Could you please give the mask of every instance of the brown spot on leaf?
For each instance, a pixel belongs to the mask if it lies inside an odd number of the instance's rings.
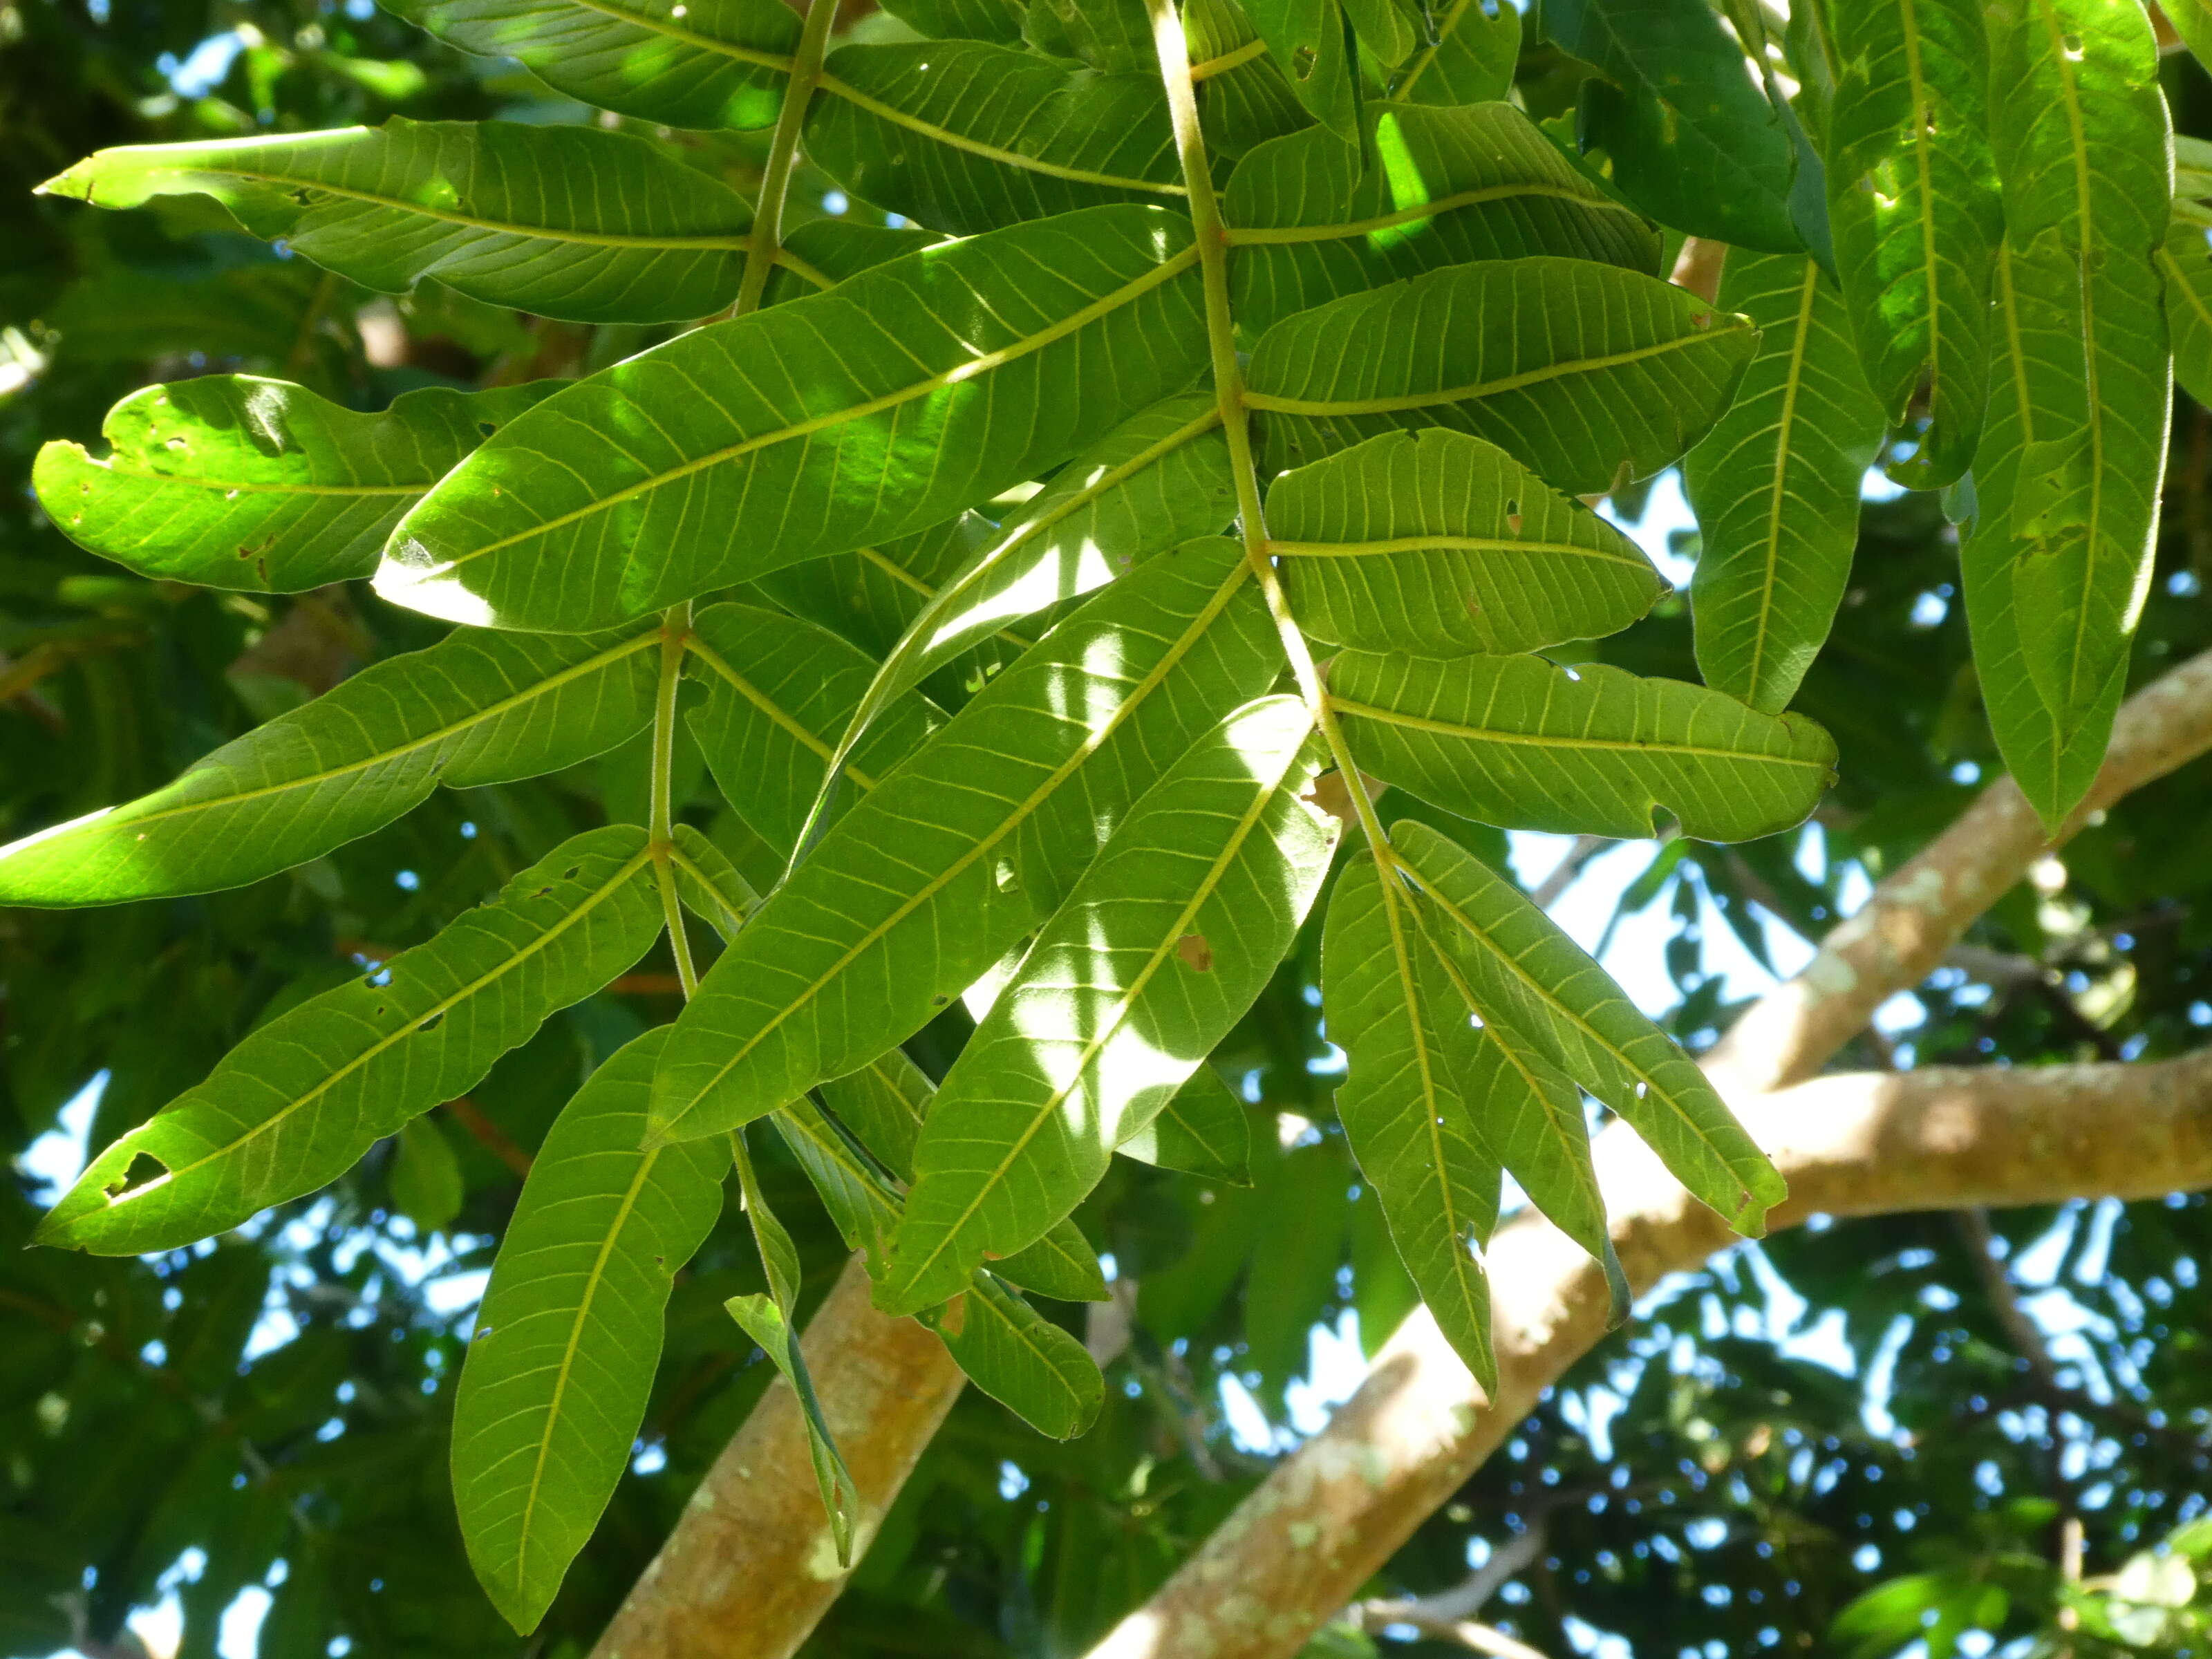
[[[1210,944],[1203,934],[1194,933],[1182,936],[1176,946],[1177,955],[1188,966],[1199,972],[1209,972],[1213,965],[1213,954]]]

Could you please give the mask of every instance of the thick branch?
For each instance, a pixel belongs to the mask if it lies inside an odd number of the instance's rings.
[[[1490,1254],[1499,1394],[1487,1402],[1424,1310],[1410,1317],[1377,1356],[1369,1381],[1316,1437],[1284,1463],[1153,1599],[1110,1634],[1092,1659],[1157,1659],[1202,1651],[1211,1659],[1275,1659],[1292,1654],[1490,1455],[1565,1370],[1604,1334],[1607,1301],[1601,1270],[1549,1224],[1528,1211],[1499,1231]],[[1784,1227],[1816,1212],[1845,1215],[2034,1203],[2088,1196],[2145,1197],[2212,1183],[2212,1052],[2159,1064],[1924,1070],[1827,1077],[1778,1094],[1735,1102],[1741,1117],[1790,1182],[1790,1200],[1771,1219]],[[1634,1135],[1618,1124],[1598,1138],[1599,1166],[1619,1255],[1639,1291],[1672,1271],[1692,1268],[1731,1240],[1724,1223],[1681,1190]]]
[[[724,1659],[740,1651],[750,1659],[784,1659],[803,1642],[845,1584],[816,1486],[800,1411],[787,1383],[777,1379],[704,1478],[667,1542],[644,1572],[593,1650],[593,1659]],[[937,1336],[913,1320],[889,1318],[870,1307],[870,1281],[855,1257],[807,1327],[801,1345],[824,1413],[860,1495],[857,1558],[959,1394],[964,1379]]]

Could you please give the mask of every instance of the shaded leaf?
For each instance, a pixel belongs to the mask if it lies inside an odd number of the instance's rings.
[[[1039,1314],[989,1273],[977,1273],[955,1307],[923,1315],[970,1381],[1048,1437],[1064,1440],[1084,1433],[1095,1419],[1103,1398],[1103,1377],[1079,1340]]]
[[[429,1117],[417,1117],[403,1127],[398,1137],[389,1176],[392,1203],[423,1237],[447,1230],[459,1212],[465,1197],[463,1176],[453,1147],[438,1124]]]
[[[453,1491],[472,1566],[501,1612],[524,1633],[536,1627],[627,1468],[657,1368],[671,1285],[719,1218],[728,1148],[716,1139],[653,1152],[640,1151],[647,1088],[665,1030],[635,1040],[604,1063],[562,1109],[532,1162],[478,1311],[453,1410]]]
[[[360,415],[285,381],[243,375],[213,375],[143,388],[115,405],[102,425],[111,453],[97,459],[74,441],[53,441],[40,448],[33,481],[49,517],[80,545],[149,576],[228,589],[293,592],[370,574],[386,535],[408,507],[503,422],[556,389],[553,380],[469,393],[434,386],[401,395],[381,414]]]
[[[1719,693],[1677,681],[1640,678],[1601,663],[1566,669],[1534,657],[1472,657],[1439,663],[1399,654],[1345,652],[1330,665],[1330,692],[1360,768],[1463,817],[1519,828],[1639,839],[1656,835],[1655,808],[1671,811],[1686,835],[1711,841],[1748,840],[1802,823],[1832,781],[1836,748],[1825,731],[1803,716],[1765,716]]]
[[[796,1396],[807,1431],[810,1455],[828,1517],[838,1565],[846,1568],[852,1564],[853,1524],[860,1510],[858,1492],[829,1431],[803,1357],[798,1332],[789,1315],[769,1297],[755,1294],[729,1297],[724,1308],[775,1364]]]
[[[2212,252],[2204,226],[2177,217],[2157,257],[2164,283],[2165,307],[2170,331],[2175,377],[2198,404],[2212,408]]]
[[[1124,1134],[1114,1150],[1142,1162],[1241,1187],[1250,1186],[1251,1132],[1248,1109],[1210,1065],[1201,1065],[1149,1122]]]
[[[1346,143],[1359,143],[1360,94],[1359,74],[1352,32],[1336,0],[1244,0],[1243,9],[1297,98],[1316,120]]]
[[[504,1052],[528,1038],[550,1015],[594,992],[644,954],[661,925],[641,828],[614,825],[575,837],[511,881],[495,901],[464,914],[427,944],[269,1021],[234,1048],[207,1079],[101,1153],[43,1221],[40,1242],[108,1255],[172,1249],[242,1223],[263,1208],[319,1188],[412,1117],[471,1088]]]
[[[1443,6],[1432,9],[1436,40],[1419,46],[1400,70],[1392,95],[1404,101],[1440,105],[1466,105],[1504,99],[1510,94],[1522,43],[1522,22],[1520,9],[1505,0],[1448,0]]]

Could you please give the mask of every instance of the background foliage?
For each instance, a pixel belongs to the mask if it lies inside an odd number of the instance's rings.
[[[2200,1556],[2212,1409],[2203,1377],[2205,1206],[2196,1200],[2077,1211],[1859,1221],[1789,1235],[1664,1287],[1401,1553],[1377,1595],[1434,1592],[1492,1559],[1510,1565],[1482,1615],[1555,1655],[1616,1633],[1639,1652],[1867,1651],[2036,1637],[2073,1605],[2087,1640],[2164,1651],[2203,1644],[2189,1582],[2126,1564],[2160,1540]],[[472,1274],[487,1265],[555,1110],[595,1063],[675,1010],[674,967],[659,950],[609,991],[556,1018],[467,1097],[410,1126],[330,1189],[205,1245],[134,1261],[9,1249],[0,1256],[0,1638],[11,1654],[127,1652],[126,1615],[174,1595],[187,1654],[216,1651],[224,1609],[266,1602],[262,1654],[581,1653],[771,1372],[732,1332],[721,1301],[767,1288],[734,1202],[682,1279],[633,1470],[536,1638],[518,1640],[470,1577],[454,1522],[445,1444]],[[41,438],[94,439],[107,408],[136,386],[215,369],[282,374],[362,410],[421,386],[493,386],[599,368],[671,330],[520,319],[432,284],[394,304],[239,233],[198,198],[92,215],[27,190],[96,148],[413,118],[575,122],[590,115],[512,64],[460,57],[381,11],[192,0],[17,0],[0,11],[0,210],[10,256],[0,277],[0,830],[15,835],[153,788],[223,739],[441,630],[352,586],[270,599],[142,580],[77,550],[44,520],[23,482]],[[1230,1420],[1244,1392],[1287,1437],[1317,1324],[1383,1335],[1413,1300],[1332,1114],[1333,1059],[1317,1024],[1317,921],[1217,1061],[1244,1081],[1255,1134],[1253,1188],[1195,1182],[1119,1159],[1079,1221],[1139,1291],[1097,1427],[1073,1443],[1049,1442],[970,1391],[815,1644],[825,1654],[1079,1652],[1251,1487],[1273,1449]],[[642,740],[553,778],[434,795],[399,822],[295,872],[229,893],[80,912],[0,914],[9,1150],[21,1154],[79,1102],[74,1131],[95,1149],[189,1085],[259,1023],[434,931],[575,831],[645,815]],[[1620,901],[1668,915],[1668,1025],[1695,1051],[1730,1018],[1724,957],[1795,951],[1957,810],[1997,763],[1967,658],[1955,538],[1928,495],[1867,504],[1840,625],[1796,702],[1838,738],[1841,780],[1815,830],[1727,848],[1668,841]],[[2186,771],[2118,806],[1977,927],[1972,945],[1850,1056],[1861,1065],[2169,1054],[2209,1024],[2203,776]],[[2184,403],[2137,678],[2210,643],[2212,418]],[[844,1255],[781,1142],[763,1141],[760,1178],[817,1293]],[[767,139],[620,124],[680,163],[750,191]],[[1698,678],[1680,599],[1594,649],[1636,672]],[[1532,114],[1564,112],[1584,70],[1532,42],[1516,74]],[[18,1245],[54,1194],[52,1144],[16,1168],[0,1242]],[[2212,137],[2212,86],[2181,57],[2161,71],[2180,128]],[[1777,1345],[1778,1284],[1848,1371]],[[2073,1325],[2051,1361],[2011,1311],[2035,1291],[2045,1324]],[[939,1066],[964,1033],[956,1009],[921,1047]],[[864,215],[808,174],[793,203]],[[2079,1523],[2087,1589],[2065,1587],[2065,1538]],[[712,830],[703,781],[685,805]],[[1043,1304],[1079,1334],[1084,1309]]]

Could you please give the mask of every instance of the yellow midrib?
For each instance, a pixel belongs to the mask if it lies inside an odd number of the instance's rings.
[[[715,651],[695,634],[685,641],[685,647],[767,716],[771,721],[826,763],[832,752],[830,746],[748,680]],[[856,767],[847,767],[846,771],[863,789],[874,789],[877,781]]]
[[[1409,551],[1458,550],[1485,552],[1522,552],[1580,556],[1640,569],[1650,568],[1643,556],[1571,544],[1512,537],[1493,538],[1434,534],[1353,542],[1321,542],[1270,539],[1267,545],[1269,554],[1288,557],[1323,558],[1378,556]]]
[[[1248,565],[1238,564],[1171,648],[1116,708],[1110,717],[1002,819],[1000,825],[851,945],[838,959],[788,1000],[696,1090],[682,1111],[667,1121],[668,1139],[678,1123],[774,1031],[806,1006],[857,957],[992,850],[1031,817],[1072,775],[1121,728],[1200,639],[1250,573]]]
[[[1758,696],[1762,668],[1766,657],[1774,593],[1779,570],[1784,507],[1793,449],[1792,434],[1799,393],[1802,384],[1819,274],[1818,266],[1808,258],[1806,263],[1785,380],[1784,400],[1778,427],[1778,443],[1768,497],[1757,622],[1753,633],[1748,686],[1753,696]]]
[[[609,510],[620,504],[690,475],[759,449],[845,424],[941,391],[1034,353],[1172,280],[1198,261],[1195,244],[1165,259],[1139,277],[1043,329],[1007,347],[976,356],[949,369],[865,402],[735,442],[662,471],[594,501],[460,554],[422,574],[434,576]]]
[[[1737,330],[1700,331],[1624,352],[1573,359],[1487,380],[1436,391],[1375,398],[1334,400],[1289,398],[1247,390],[1243,397],[1248,407],[1267,411],[1321,416],[1391,412],[1470,400],[1552,380],[1648,360],[1676,351],[1712,343]]]
[[[1105,1046],[1123,1027],[1137,1001],[1176,949],[1199,912],[1220,885],[1228,866],[1251,837],[1266,811],[1281,793],[1290,768],[1295,765],[1295,750],[1286,763],[1285,773],[1259,792],[1200,879],[1195,890],[1093,1033],[1084,1042],[1068,1082],[1052,1090],[1035,1111],[1028,1126],[1009,1143],[997,1165],[988,1171],[969,1203],[941,1232],[936,1245],[903,1274],[909,1285],[927,1273],[965,1228],[988,1196],[996,1191],[1011,1167],[1071,1093],[1082,1085]]]
[[[1656,740],[1644,742],[1629,739],[1576,738],[1505,732],[1408,714],[1358,702],[1332,694],[1331,703],[1339,712],[1393,726],[1462,738],[1473,742],[1529,747],[1635,752],[1780,765],[1826,771],[1827,762]]]
[[[349,486],[235,481],[179,476],[140,470],[119,463],[120,457],[94,458],[79,445],[69,445],[87,465],[111,472],[115,477],[155,484],[199,489],[225,490],[234,494],[270,494],[334,497],[419,496],[427,492],[436,479],[404,485],[380,486],[363,485]]]
[[[310,787],[377,767],[457,735],[658,642],[660,635],[656,628],[537,683],[468,716],[423,736],[347,764],[304,776],[223,795],[203,799],[129,817],[105,821],[110,828],[148,824],[173,817],[229,807],[265,797]],[[179,784],[194,775],[188,771]]]
[[[356,1072],[398,1043],[417,1033],[425,1022],[439,1018],[544,950],[624,885],[651,858],[650,849],[640,851],[593,893],[549,928],[485,973],[459,987],[431,1008],[408,1017],[400,1028],[382,1038],[235,1139],[141,1187],[109,1200],[105,1206],[83,1218],[112,1215],[116,1210],[189,1175],[219,1158],[230,1156],[289,1120]]]
[[[1531,197],[1568,201],[1591,210],[1620,213],[1637,219],[1634,210],[1594,192],[1566,185],[1530,181],[1470,189],[1363,220],[1308,226],[1231,228],[1227,234],[1231,246],[1291,244],[1318,240],[1341,240],[1432,219],[1454,210],[1492,201]]]

